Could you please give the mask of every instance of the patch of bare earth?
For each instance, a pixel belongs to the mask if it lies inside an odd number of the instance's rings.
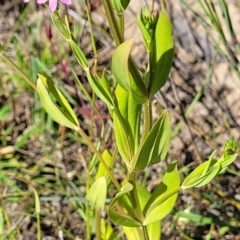
[[[200,23],[186,9],[179,7],[179,3],[175,1],[169,1],[169,9],[172,19],[176,46],[175,57],[169,80],[154,101],[154,116],[157,117],[160,110],[159,105],[169,109],[171,114],[172,128],[177,134],[173,137],[169,154],[169,161],[178,159],[180,168],[186,166],[195,166],[205,160],[215,148],[218,154],[221,153],[224,142],[232,136],[239,142],[240,138],[240,80],[231,72],[225,59],[220,56],[215,57],[215,48]],[[60,129],[58,137],[55,132],[43,131],[41,135],[37,134],[29,138],[24,147],[17,149],[12,149],[8,155],[1,155],[1,160],[14,159],[27,165],[27,169],[19,168],[15,176],[11,177],[12,181],[27,193],[19,202],[12,203],[2,198],[2,205],[9,215],[12,222],[16,223],[24,239],[35,239],[37,230],[36,220],[34,216],[34,198],[31,186],[35,187],[39,192],[41,203],[41,224],[43,239],[47,240],[60,239],[85,239],[85,223],[76,209],[82,207],[81,203],[84,199],[84,186],[86,177],[86,164],[88,157],[85,146],[80,141],[76,142],[69,137],[65,137],[65,130]],[[193,189],[182,193],[173,211],[186,210],[212,218],[214,223],[212,239],[239,239],[240,225],[239,203],[240,197],[240,177],[227,172],[202,189]],[[34,122],[31,113],[33,106],[32,97],[27,93],[19,93],[17,97],[13,99],[12,111],[5,121],[0,123],[1,131],[12,128],[7,137],[8,145],[13,145],[16,140],[26,129],[30,129]],[[210,225],[199,225],[171,216],[162,223],[162,230],[166,239],[184,239],[184,233],[194,239],[203,239],[210,229]],[[143,47],[141,38],[134,22],[135,13],[140,11],[141,1],[132,0],[130,8],[126,14],[126,38],[134,37],[133,55],[141,69],[146,68],[146,53]],[[93,11],[94,32],[98,41],[100,69],[109,64],[109,58],[114,45],[109,35],[101,35],[101,28],[107,29],[101,5]],[[1,13],[0,25],[3,26],[0,36],[0,41],[6,41],[12,31],[13,21],[18,14],[14,6],[6,2],[0,7],[5,10]],[[11,92],[6,90],[12,85],[0,71],[1,84],[5,83],[0,87],[0,108],[7,101],[11,100]],[[87,129],[90,121],[87,117],[89,112],[89,107],[84,99],[80,100],[81,108],[76,107],[79,117]],[[150,170],[148,188],[152,190],[157,185],[162,165],[156,165]],[[229,8],[237,34],[237,38],[240,42],[239,22],[240,10],[233,3],[229,3]],[[87,36],[88,30],[84,18],[76,16],[76,10],[74,5],[69,13],[73,21],[80,21],[85,27],[83,31]],[[1,196],[8,195],[13,190],[6,187],[5,183],[1,182],[0,186]],[[219,235],[219,229],[229,223],[229,228],[223,237]],[[239,173],[240,164],[239,158],[230,168]],[[82,38],[83,44],[86,48],[90,46],[90,38]],[[81,191],[80,197],[74,190],[74,185]],[[95,135],[97,140],[97,130],[100,126],[96,124]],[[68,190],[63,197],[61,188]],[[108,148],[111,137],[104,144]],[[27,174],[32,182],[25,182]],[[22,212],[27,212],[33,214],[25,216]],[[67,86],[74,92],[74,86]],[[64,233],[63,229],[67,229],[69,234]],[[43,177],[47,182],[40,182]],[[195,96],[199,97],[194,104]],[[87,53],[91,54],[90,47]],[[183,115],[187,112],[186,119]],[[1,134],[0,144],[3,139]]]

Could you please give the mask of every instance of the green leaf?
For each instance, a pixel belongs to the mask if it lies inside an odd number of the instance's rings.
[[[165,83],[168,77],[171,67],[173,59],[174,51],[174,43],[172,33],[172,26],[171,21],[166,10],[165,1],[163,0],[161,6],[162,7],[160,13],[157,24],[155,30],[154,40],[153,45],[153,50],[150,59],[150,87],[149,85],[150,92],[150,96],[153,96]]]
[[[230,164],[234,162],[238,156],[237,152],[236,154],[230,155],[228,155],[224,156],[223,160],[219,160],[219,163],[221,167],[221,169],[218,174],[220,174],[224,172]]]
[[[88,80],[91,87],[96,95],[111,108],[114,108],[113,100],[109,84],[104,70],[103,75],[101,79],[97,76],[95,76],[87,69],[86,71]]]
[[[151,195],[143,186],[139,185],[137,185],[137,193],[140,206],[141,210],[143,211],[144,208],[146,204],[151,196]]]
[[[145,218],[144,225],[147,225],[153,223],[162,219],[167,215],[168,215],[174,206],[178,194],[180,182],[180,178],[179,173],[177,169],[177,162],[170,163],[163,177],[161,182],[157,187],[148,201],[144,209]]]
[[[51,14],[52,21],[62,36],[66,41],[70,41],[71,37],[71,35],[68,30],[68,29],[63,23],[58,13],[58,11],[53,11],[55,12]]]
[[[215,151],[212,153],[208,161],[205,162],[198,166],[193,172],[188,175],[182,184],[182,189],[184,189],[192,187],[200,187],[210,182],[216,176],[220,174],[225,171],[228,166],[237,158],[238,154],[236,153],[237,149],[237,145],[234,139],[232,138],[226,142],[224,147],[224,151],[223,154],[219,160],[214,159]]]
[[[126,91],[119,85],[116,87],[115,96],[116,96],[115,101],[115,108],[113,111],[112,115],[114,123],[114,129],[116,141],[119,152],[125,163],[129,166],[131,160],[134,154],[135,150],[138,146],[140,137],[140,132],[141,110],[141,105],[137,104],[133,99],[131,94]]]
[[[145,103],[148,99],[148,98],[143,96],[140,91],[139,88],[134,80],[133,76],[130,74],[129,78],[130,80],[131,92],[132,98],[137,104],[141,104]],[[140,81],[142,81],[141,77],[139,80]]]
[[[41,103],[46,111],[53,120],[62,125],[76,130],[79,128],[79,124],[77,119],[73,111],[65,98],[62,94],[55,86],[51,84],[51,82],[41,75],[38,75],[39,77],[37,81],[37,91],[39,95]],[[49,90],[56,98],[61,108],[54,104],[48,92]]]
[[[157,163],[164,159],[167,153],[169,147],[171,134],[170,119],[169,114],[167,110],[164,110],[157,121],[152,128],[142,145],[139,149],[139,151],[135,158],[131,163],[131,165],[129,171],[133,171],[133,170],[137,171],[142,170],[148,165]]]
[[[131,0],[111,0],[111,3],[114,10],[117,10],[115,11],[119,14],[122,14],[127,7],[130,1]]]
[[[142,236],[140,236],[138,229],[133,227],[123,227],[123,230],[125,235],[128,240],[142,240]]]
[[[132,206],[129,205],[127,208],[127,204],[131,204],[129,203],[127,203],[126,200],[125,196],[131,191],[132,191],[133,187],[129,182],[126,182],[124,186],[121,189],[121,190],[115,197],[111,203],[108,209],[108,215],[111,220],[116,224],[123,226],[132,227],[139,227],[141,226],[141,222],[140,222],[133,217]],[[125,201],[125,205],[124,203]]]
[[[112,165],[112,161],[113,161],[112,157],[109,151],[109,150],[106,149],[106,151],[105,149],[102,155],[102,158],[105,162],[108,167],[110,167]],[[95,179],[97,179],[103,176],[107,177],[108,175],[108,174],[105,169],[103,165],[102,165],[100,161],[99,164],[98,169],[96,174]]]
[[[83,52],[80,47],[76,44],[74,40],[70,39],[69,42],[71,48],[77,60],[82,68],[86,71],[88,68],[88,63],[86,58]]]
[[[48,90],[55,98],[62,109],[62,110],[67,116],[70,119],[77,125],[78,125],[78,120],[75,114],[70,105],[64,96],[52,83],[49,79],[47,79],[41,75],[39,73],[38,75],[39,77],[45,86]]]
[[[158,239],[160,240],[161,238],[161,221],[157,221],[155,222],[154,222],[150,224],[147,225],[147,229],[149,240],[158,240]]]
[[[143,94],[143,92],[148,95],[148,93],[146,87],[143,82],[141,75],[139,71],[135,66],[133,60],[130,58],[129,60],[131,46],[132,44],[132,39],[130,39],[119,45],[113,54],[112,61],[112,72],[115,79],[118,84],[124,89],[128,92],[132,94],[134,101],[140,104],[141,104],[147,101],[147,97]],[[129,68],[129,63],[131,66],[131,68]],[[131,74],[130,72],[131,69]]]
[[[161,239],[160,238],[161,229],[161,225],[160,221],[158,221],[147,225],[147,229],[149,240]],[[145,207],[151,196],[151,195],[143,186],[139,185],[137,185],[137,193],[140,206],[141,210],[143,211]],[[142,238],[138,236],[138,238],[127,238],[130,240],[134,239],[138,239],[141,240]]]
[[[117,240],[116,235],[115,235],[113,227],[109,224],[112,224],[107,222],[102,218],[101,219],[101,239],[104,240]]]
[[[232,138],[227,141],[226,142],[224,146],[224,152],[223,156],[219,159],[218,163],[221,165],[221,169],[219,173],[219,174],[223,173],[230,164],[237,158],[238,154],[236,153],[237,151],[237,145],[236,141]]]
[[[131,90],[129,73],[128,62],[130,52],[132,43],[132,39],[130,39],[119,45],[113,54],[112,59],[112,72],[114,76],[117,83],[123,88],[127,91],[130,92]]]
[[[213,159],[215,152],[213,152],[208,161],[205,162],[200,165],[192,172],[188,175],[182,184],[181,188],[184,189],[186,189],[192,187],[199,187],[204,185],[208,183],[219,173],[220,169],[220,165],[218,164],[216,159]]]
[[[106,197],[107,191],[107,187],[106,178],[104,177],[100,177],[93,183],[88,192],[86,198],[88,201],[92,202],[92,204],[97,206],[101,208],[104,208],[105,204]]]

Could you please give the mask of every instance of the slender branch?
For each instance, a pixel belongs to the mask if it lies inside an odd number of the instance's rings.
[[[0,50],[0,55],[4,60],[5,61],[21,76],[22,76],[27,83],[35,90],[37,90],[37,89],[36,85],[32,82],[22,70],[12,61]]]
[[[120,185],[115,178],[109,168],[106,164],[99,152],[94,146],[90,139],[88,137],[85,133],[80,127],[78,130],[78,132],[84,139],[87,143],[88,145],[91,149],[96,155],[106,171],[109,175],[109,176],[114,184],[118,191],[120,191],[121,187]]]
[[[142,138],[141,142],[143,142],[147,136],[150,130],[151,130],[152,124],[152,110],[151,101],[150,99],[145,103],[144,104],[144,117],[143,115],[144,119],[144,124]]]

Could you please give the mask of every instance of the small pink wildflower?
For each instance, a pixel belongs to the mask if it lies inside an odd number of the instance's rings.
[[[49,1],[49,9],[52,14],[56,9],[57,7],[58,0],[41,0],[37,0],[37,4],[43,4],[47,2],[48,1]],[[69,5],[73,2],[70,0],[60,0],[63,4],[68,5]],[[25,2],[29,2],[31,0],[22,0]]]
[[[57,7],[57,4],[58,0],[49,0],[49,9],[51,13],[55,11]],[[70,5],[72,3],[71,0],[60,0],[63,4],[68,5]],[[38,5],[39,4],[42,4],[46,2],[48,0],[37,0]]]

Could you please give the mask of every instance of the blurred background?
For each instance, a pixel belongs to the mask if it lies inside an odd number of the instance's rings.
[[[42,108],[37,94],[24,80],[21,74],[8,63],[6,56],[27,76],[36,82],[38,72],[51,79],[65,95],[78,116],[80,124],[100,150],[109,149],[112,153],[115,146],[111,120],[106,107],[100,100],[95,100],[102,117],[95,115],[86,96],[76,85],[71,69],[75,71],[79,79],[91,95],[91,90],[84,75],[65,40],[59,35],[52,23],[48,8],[36,5],[34,0],[27,4],[17,0],[11,1],[0,1],[0,41],[1,47],[0,60],[0,239],[36,239],[38,229],[42,230],[42,239],[48,240],[59,239],[86,239],[85,231],[86,223],[85,187],[88,176],[88,162],[94,158],[87,145],[77,134],[53,122]],[[233,136],[239,144],[240,138],[240,0],[200,0],[196,1],[184,0],[168,0],[167,7],[173,24],[175,43],[175,56],[168,82],[156,95],[153,101],[154,117],[157,117],[163,108],[169,108],[172,124],[172,139],[167,161],[178,160],[182,178],[196,166],[205,160],[215,149],[220,156],[226,140]],[[213,182],[199,189],[191,189],[181,193],[173,212],[161,223],[165,239],[240,239],[240,162],[238,158],[223,175],[218,176]],[[115,47],[100,0],[91,0],[90,5],[93,29],[98,53],[97,59],[99,73],[105,67],[110,70],[112,53]],[[84,1],[74,0],[68,11],[72,33],[87,57],[91,65],[94,61],[94,57]],[[141,0],[132,0],[125,14],[126,39],[133,38],[134,42],[132,54],[139,68],[145,70],[147,63],[146,54],[136,22],[136,16],[143,4]],[[145,170],[140,179],[151,192],[160,180],[163,165],[158,164]],[[115,165],[115,174],[120,181],[125,178],[126,170],[119,159]],[[37,221],[36,210],[37,205],[34,190],[38,193],[41,209],[39,216],[41,222]],[[159,9],[160,2],[147,1],[149,9]],[[60,4],[59,15],[64,16],[64,6]],[[102,129],[104,122],[104,135],[100,137]],[[112,226],[117,233],[119,228]],[[119,239],[124,239],[120,232]]]

